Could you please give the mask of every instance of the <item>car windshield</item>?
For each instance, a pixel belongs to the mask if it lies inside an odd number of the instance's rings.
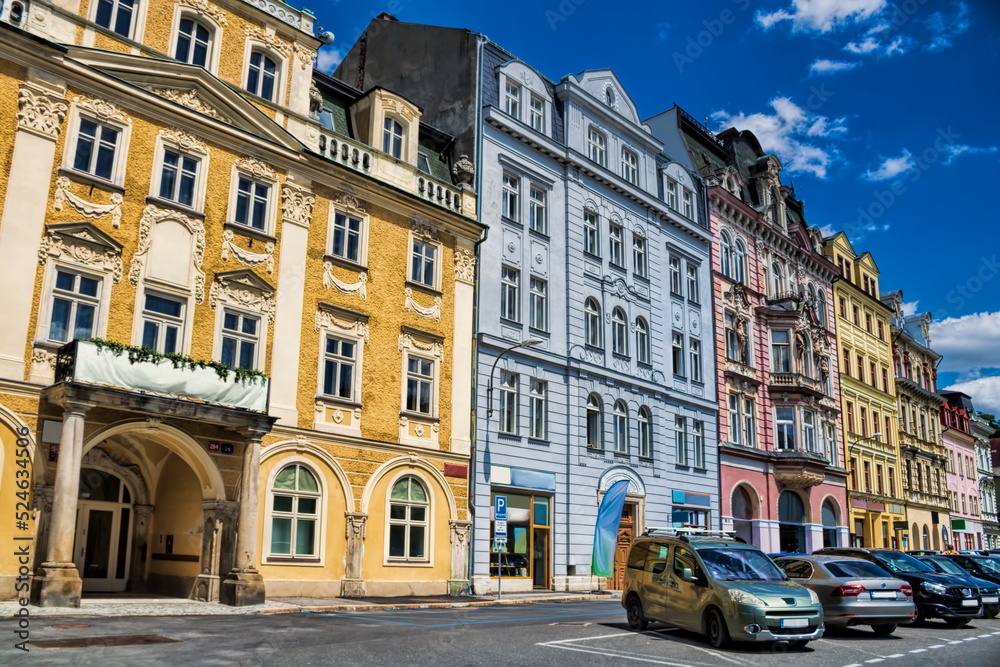
[[[891,572],[935,572],[931,567],[911,556],[899,552],[889,551],[881,551],[873,554],[879,562]]]
[[[968,573],[957,564],[949,559],[942,558],[940,559],[935,559],[932,561],[925,561],[934,569],[940,572],[959,575],[967,575]]]
[[[728,549],[707,548],[697,550],[707,568],[714,578],[725,580],[775,581],[783,581],[787,579],[784,575],[767,556],[760,552],[749,549]]]
[[[990,557],[971,557],[970,559],[983,569],[985,572],[996,575],[1000,575],[1000,562]]]
[[[890,575],[884,569],[873,563],[867,561],[857,560],[849,560],[828,562],[825,564],[830,573],[839,578],[888,578]]]

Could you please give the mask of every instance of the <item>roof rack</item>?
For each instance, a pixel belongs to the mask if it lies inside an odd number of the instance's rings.
[[[665,527],[647,526],[644,535],[676,535],[684,537],[696,536],[694,537],[708,536],[730,538],[735,538],[735,531],[711,530],[696,526],[686,526],[678,528],[672,527]]]

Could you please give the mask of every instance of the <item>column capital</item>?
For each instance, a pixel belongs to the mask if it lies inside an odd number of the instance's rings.
[[[351,538],[364,540],[366,536],[366,526],[368,515],[364,513],[345,512],[345,516],[347,520],[346,531],[346,537],[350,540]]]
[[[18,109],[17,116],[19,129],[28,131],[42,137],[54,140],[58,138],[69,106],[64,100],[35,85],[25,83],[20,86],[18,92]]]

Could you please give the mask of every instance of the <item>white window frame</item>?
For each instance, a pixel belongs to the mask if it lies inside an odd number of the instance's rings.
[[[66,126],[72,130],[68,133],[63,159],[63,168],[72,173],[123,188],[130,140],[131,124],[130,120],[121,120],[110,118],[102,118],[79,105],[75,102],[71,107],[70,119]],[[80,125],[83,118],[95,123],[100,127],[104,126],[117,130],[119,134],[112,165],[111,177],[107,178],[97,175],[90,171],[79,170],[74,166],[77,147],[80,135]]]
[[[608,228],[609,230],[609,264],[625,269],[624,240],[624,227],[616,222],[609,222]]]
[[[317,314],[318,342],[316,361],[317,375],[315,392],[317,405],[323,406],[312,426],[316,430],[360,436],[361,422],[363,418],[362,404],[362,379],[364,367],[364,350],[369,338],[368,322],[357,319],[348,319],[348,312],[320,310]],[[330,337],[353,342],[355,346],[355,352],[352,399],[348,399],[324,393],[324,387],[326,352],[326,340]],[[341,408],[354,409],[350,419],[340,422],[328,421],[326,417],[326,405]],[[276,350],[275,357],[281,352]]]
[[[688,295],[687,296],[688,300],[696,304],[700,303],[700,281],[698,271],[698,266],[690,262],[686,262],[686,278]]]
[[[547,440],[548,383],[538,378],[530,377],[529,382],[529,437],[538,440]]]
[[[501,273],[500,317],[511,322],[521,322],[520,285],[520,271],[512,267],[502,265]]]
[[[606,167],[607,161],[607,138],[604,133],[592,126],[588,127],[587,142],[587,155],[590,160],[603,167]]]
[[[728,417],[729,439],[732,444],[740,445],[743,444],[743,425],[740,405],[741,407],[742,397],[735,393],[730,392],[728,395]]]
[[[817,432],[817,417],[816,413],[810,410],[802,410],[802,424],[803,446],[806,451],[817,453],[823,453],[818,450]]]
[[[433,485],[420,471],[410,469],[402,472],[390,479],[386,489],[384,548],[383,565],[390,566],[423,567],[433,567],[434,542],[433,535],[435,525],[433,512],[434,506]],[[424,557],[393,557],[389,555],[391,544],[391,526],[399,525],[399,520],[390,519],[391,507],[393,502],[400,503],[404,501],[392,501],[392,488],[406,477],[410,477],[418,481],[423,488],[427,498],[425,509],[425,521],[406,525],[422,525],[424,529]],[[409,546],[409,531],[407,531],[406,545]],[[408,500],[407,504],[414,505],[419,504]]]
[[[285,106],[285,84],[287,60],[284,56],[261,41],[253,40],[247,40],[245,49],[244,62],[240,86],[241,90],[255,97],[280,106]],[[263,56],[268,58],[275,63],[275,73],[273,91],[273,97],[269,99],[248,88],[251,65],[251,58],[254,53],[259,53]]]
[[[667,177],[666,194],[666,203],[669,209],[675,211],[679,211],[678,204],[678,192],[679,182],[670,177]]]
[[[547,105],[545,99],[533,93],[529,93],[529,105],[528,109],[529,125],[539,133],[546,134],[547,130]]]
[[[177,206],[200,213],[204,212],[204,207],[207,175],[210,169],[210,156],[206,147],[199,142],[189,142],[188,146],[183,146],[169,134],[162,133],[157,141],[155,152],[154,166],[150,188],[150,196],[171,206]],[[173,151],[181,156],[197,160],[197,170],[194,183],[193,200],[190,205],[184,204],[173,198],[164,198],[160,194],[165,159],[167,150]]]
[[[387,113],[383,115],[380,130],[380,141],[379,145],[382,152],[389,156],[402,161],[408,161],[408,141],[409,123],[402,118],[394,114]],[[395,142],[398,142],[398,155],[393,151]],[[398,134],[394,131],[396,127],[400,128]],[[393,123],[392,127],[386,127],[389,122]]]
[[[683,215],[691,220],[695,220],[693,198],[693,191],[687,188],[682,188],[682,197]]]
[[[636,318],[635,322],[636,338],[636,358],[638,363],[646,365],[652,364],[651,363],[650,332],[648,322],[641,316]]]
[[[587,396],[585,419],[585,437],[590,448],[597,450],[603,450],[603,402],[597,394],[592,393]]]
[[[275,233],[279,184],[277,179],[273,174],[251,173],[236,165],[233,169],[230,192],[229,206],[227,220],[238,229],[246,229],[253,233],[263,234],[274,237]],[[237,204],[239,196],[239,180],[244,177],[254,183],[269,186],[263,230],[246,223],[238,222],[236,218]]]
[[[157,313],[150,316],[151,321],[159,321],[160,325],[178,324],[177,349],[173,351],[180,354],[187,354],[189,347],[191,331],[190,321],[192,312],[191,296],[174,290],[166,289],[151,281],[146,281],[141,290],[137,290],[136,311],[136,323],[133,329],[134,333],[133,344],[139,347],[143,346],[145,324],[147,320],[145,303],[147,295],[153,295],[181,303],[182,308],[180,317],[175,319],[170,316]],[[162,339],[162,333],[158,333],[157,338],[158,346]],[[156,347],[158,352],[164,353],[164,351]]]
[[[615,402],[613,412],[613,447],[615,453],[626,454],[629,452],[629,425],[627,404],[620,399]]]
[[[438,291],[440,291],[443,259],[443,245],[435,238],[424,235],[419,236],[411,232],[409,238],[407,260],[407,281],[416,285]],[[435,248],[432,270],[432,283],[428,283],[423,280],[417,280],[413,273],[413,261],[415,253],[415,243],[420,243],[427,246],[431,246]]]
[[[51,339],[51,321],[56,293],[57,271],[97,280],[99,284],[97,298],[83,296],[78,299],[95,306],[94,323],[90,337],[103,337],[106,330],[112,278],[110,273],[102,273],[84,269],[64,262],[50,261],[46,266],[43,291],[45,297],[39,309],[39,314],[37,322],[36,341],[56,345],[62,345],[73,340],[72,330],[73,326],[71,317],[69,336],[67,341],[56,341]],[[67,294],[65,298],[76,303],[78,296]],[[73,314],[75,317],[76,309],[74,304]]]
[[[628,337],[628,319],[623,309],[619,307],[615,307],[612,312],[612,353],[627,357],[629,353]]]
[[[417,351],[404,354],[403,396],[402,411],[408,414],[417,415],[424,418],[436,418],[438,414],[439,364],[439,360],[429,355]],[[430,385],[429,397],[429,412],[423,412],[418,409],[411,409],[408,404],[409,388],[411,379],[418,383],[418,389],[424,382]],[[423,362],[430,362],[430,373],[426,374],[420,371],[412,372],[409,367],[410,358]]]
[[[670,294],[683,297],[683,285],[681,275],[681,263],[680,258],[674,255],[670,255],[668,259],[669,282]]]
[[[266,337],[267,322],[266,317],[260,313],[228,306],[222,306],[219,310],[217,333],[218,331],[217,359],[224,363],[222,358],[224,346],[224,340],[227,336],[236,339],[241,343],[249,341],[252,337],[254,348],[252,370],[259,370],[263,367],[264,350],[263,343]],[[253,318],[257,320],[257,331],[255,335],[251,336],[240,331],[235,334],[227,334],[228,330],[224,328],[226,313],[237,315],[241,318]],[[236,359],[240,357],[238,345],[236,355]],[[230,368],[237,368],[238,366],[234,364]]]
[[[752,398],[748,397],[744,397],[743,402],[744,444],[749,447],[757,448],[757,434],[756,430],[757,426],[756,415],[756,401]]]
[[[675,416],[675,461],[677,466],[689,466],[688,446],[688,439],[687,418],[683,416]]]
[[[622,148],[622,175],[623,179],[635,186],[639,186],[638,171],[638,155],[633,151],[626,148]]]
[[[645,238],[637,234],[633,233],[633,271],[637,277],[648,278],[649,274],[648,263],[647,243]]]
[[[513,81],[509,78],[505,78],[503,92],[503,108],[504,112],[516,119],[520,120],[521,106],[521,100],[523,87]]]
[[[497,386],[498,394],[498,432],[515,437],[519,432],[519,405],[520,399],[519,392],[520,374],[501,369]]]
[[[185,19],[191,20],[202,24],[209,32],[209,45],[204,68],[210,72],[217,73],[219,61],[219,45],[222,39],[222,27],[208,15],[191,11],[191,9],[178,4],[175,10],[169,50],[170,57],[175,57],[180,34],[180,22]]]
[[[548,282],[535,276],[530,276],[529,313],[529,326],[534,329],[541,331],[548,331],[549,322],[548,309]]]
[[[325,558],[325,539],[324,528],[327,522],[327,495],[323,477],[318,472],[313,463],[304,457],[292,456],[281,460],[275,464],[267,478],[263,543],[262,547],[264,564],[270,566],[323,567]],[[278,495],[292,495],[294,499],[292,516],[281,516],[277,518],[292,518],[293,522],[289,554],[273,553],[272,545],[274,510],[275,480],[281,471],[292,465],[303,466],[316,480],[319,491],[315,493],[306,491],[290,490],[278,490]],[[297,500],[299,496],[316,498],[315,530],[314,535],[314,554],[298,556],[294,554],[295,529],[297,509]]]
[[[785,329],[772,329],[770,332],[771,356],[771,369],[773,373],[792,373],[792,348],[791,343],[792,335],[790,331]],[[785,341],[777,342],[774,335],[780,333],[787,337]]]
[[[368,237],[370,222],[368,214],[361,210],[335,205],[331,203],[328,221],[327,239],[325,247],[325,253],[342,261],[361,266],[367,266]],[[333,247],[338,225],[336,221],[338,215],[343,216],[347,219],[357,219],[360,223],[358,246],[358,259],[352,259],[344,255],[336,254]],[[349,234],[345,225],[345,235]]]
[[[602,348],[602,315],[599,303],[593,297],[589,297],[585,299],[584,310],[584,341],[586,346],[596,348]]]
[[[584,209],[583,216],[583,225],[584,229],[583,242],[583,251],[587,254],[596,257],[600,257],[600,217],[598,213],[589,209]]]
[[[674,376],[682,378],[686,377],[684,365],[685,358],[684,349],[684,337],[682,333],[677,331],[672,331],[671,338],[671,348],[672,370]]]
[[[693,467],[699,469],[704,469],[706,466],[705,426],[705,422],[698,420],[694,420],[692,424]]]
[[[501,216],[513,222],[520,222],[521,193],[521,177],[508,171],[504,171],[502,177]]]
[[[123,35],[115,31],[113,27],[98,26],[103,29],[120,36],[141,43],[143,30],[145,23],[146,11],[148,2],[141,0],[136,0],[134,5],[130,27],[129,34]],[[97,22],[97,14],[100,3],[96,0],[90,4],[88,12],[88,17],[95,25],[99,25]],[[115,0],[116,9],[120,2]],[[113,15],[118,15],[116,10]]]
[[[332,331],[324,331],[320,339],[320,354],[321,358],[318,376],[318,393],[324,400],[343,401],[354,403],[360,403],[361,358],[363,347],[363,342],[354,337],[342,335]],[[342,396],[336,393],[330,393],[326,391],[328,362],[335,362],[337,371],[335,380],[339,380],[341,376],[341,369],[347,366],[351,367],[351,379],[350,396]],[[328,344],[332,339],[341,344],[348,343],[353,346],[353,357],[347,357],[341,351],[339,345],[337,354],[329,352]],[[333,383],[339,387],[339,382]]]
[[[700,383],[703,382],[702,369],[702,358],[701,343],[699,339],[689,338],[690,376],[691,381]]]
[[[794,407],[784,406],[775,406],[774,412],[775,448],[780,451],[792,451],[798,449],[796,426],[796,411]],[[780,436],[783,432],[786,443],[790,440],[791,446],[780,446]],[[779,418],[779,412],[783,412],[791,415],[791,420]]]
[[[529,184],[529,227],[531,230],[544,235],[548,235],[547,198],[547,191],[543,188],[533,183]]]
[[[638,457],[647,459],[652,458],[652,414],[650,410],[647,406],[640,406],[637,417],[638,435]]]

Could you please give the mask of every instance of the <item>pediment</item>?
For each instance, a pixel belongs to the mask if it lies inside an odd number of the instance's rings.
[[[88,221],[79,222],[55,223],[46,225],[46,230],[48,234],[62,237],[63,243],[68,243],[74,245],[84,245],[102,253],[110,251],[115,254],[120,254],[123,245]]]
[[[269,296],[275,294],[275,288],[252,271],[247,269],[232,270],[234,271],[219,272],[215,274],[215,281],[223,287],[231,290],[236,289],[247,290],[262,296]]]
[[[589,93],[601,103],[612,108],[625,118],[635,125],[642,125],[636,106],[619,79],[611,69],[599,69],[597,70],[587,70],[575,76],[581,87]]]
[[[77,61],[99,70],[114,78],[179,105],[248,133],[258,136],[294,150],[302,149],[301,143],[241,94],[239,90],[219,79],[201,67],[173,61],[159,60],[115,52],[101,51],[75,46],[69,48],[70,56]]]

